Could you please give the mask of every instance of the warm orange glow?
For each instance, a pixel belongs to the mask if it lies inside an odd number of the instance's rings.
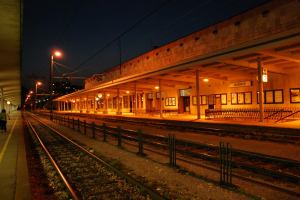
[[[126,91],[126,94],[129,94],[130,92],[131,91]]]
[[[42,86],[42,82],[38,81],[37,83],[36,81],[36,85],[40,86],[41,84]]]
[[[109,94],[105,95],[108,97],[111,95]]]
[[[94,99],[97,101],[100,99],[97,97]]]
[[[55,52],[54,50],[54,56],[57,57],[61,57],[62,55],[62,53],[61,52],[56,50]]]
[[[155,89],[158,90],[159,88],[159,86],[155,86]]]
[[[7,104],[10,105],[12,103],[9,101],[7,101]]]
[[[208,78],[204,78],[203,81],[204,82],[209,82],[209,79]]]
[[[99,98],[102,98],[102,94],[100,92],[98,95]]]
[[[31,94],[33,94],[33,91],[28,92]]]

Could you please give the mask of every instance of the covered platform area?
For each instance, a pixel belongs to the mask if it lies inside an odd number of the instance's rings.
[[[263,122],[269,124],[284,122],[300,128],[300,12],[300,2],[295,0],[285,1],[276,0],[267,3],[259,7],[215,25],[211,26],[159,48],[153,50],[102,73],[93,76],[85,81],[85,89],[61,97],[55,98],[57,112],[70,112],[77,113],[118,115],[163,118],[167,119],[214,120],[247,123]]]

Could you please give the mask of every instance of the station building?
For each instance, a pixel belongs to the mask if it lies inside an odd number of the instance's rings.
[[[290,118],[295,119],[300,119],[300,0],[274,0],[218,24],[213,25],[127,61],[100,74],[96,74],[85,80],[85,89],[55,99],[58,111],[99,114],[134,115],[155,115],[165,118],[176,116],[186,116],[197,119],[233,118],[250,119],[260,121],[271,119],[278,121]]]

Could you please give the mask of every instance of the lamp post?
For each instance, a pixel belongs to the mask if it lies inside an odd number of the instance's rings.
[[[62,53],[60,51],[56,50],[53,52],[52,52],[51,56],[50,65],[49,82],[49,91],[51,104],[50,107],[50,120],[54,119],[53,118],[53,103],[52,99],[53,91],[53,71],[54,61],[54,57],[58,57],[58,58],[62,56]]]
[[[42,85],[42,82],[38,81],[37,81],[35,85],[35,99],[34,110],[36,110],[37,105],[36,107],[37,101],[36,103],[37,99],[37,90],[38,86]],[[30,93],[31,93],[31,92],[30,91]]]

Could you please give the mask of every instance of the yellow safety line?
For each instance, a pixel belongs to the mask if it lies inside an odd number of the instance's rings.
[[[6,150],[9,142],[12,135],[13,131],[14,130],[17,119],[14,121],[14,123],[7,138],[6,139],[5,143],[1,151],[0,156],[0,163],[1,163]]]

